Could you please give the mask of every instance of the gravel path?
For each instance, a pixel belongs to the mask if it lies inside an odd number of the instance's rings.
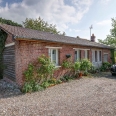
[[[24,95],[19,92],[18,90],[13,93],[15,94],[9,94],[11,95],[7,97],[6,98],[7,94],[3,95],[1,95],[0,104],[0,116],[116,116],[116,78],[112,78],[110,74],[108,73],[103,75],[105,75],[105,77],[89,78],[83,78],[78,80],[74,80],[68,83],[65,83],[51,87],[41,92],[37,92],[29,94],[29,93]]]

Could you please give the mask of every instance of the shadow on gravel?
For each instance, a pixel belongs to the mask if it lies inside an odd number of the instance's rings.
[[[0,88],[0,99],[13,97],[19,96],[24,94],[22,93],[18,93],[18,94],[10,91],[9,93],[8,89],[6,90],[7,89],[3,90],[4,89],[1,90]]]
[[[113,75],[109,72],[98,72],[100,73],[92,74],[93,77],[99,78],[103,78],[116,79],[116,75],[112,76]]]
[[[6,80],[0,80],[0,99],[3,98],[15,97],[16,96],[23,95],[23,94],[18,87],[18,86],[5,81]]]

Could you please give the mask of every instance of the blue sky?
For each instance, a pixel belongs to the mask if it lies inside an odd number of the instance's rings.
[[[62,32],[63,31],[65,31],[67,36],[74,36],[72,37],[80,36],[78,37],[89,39],[90,37],[90,31],[89,27],[92,25],[93,25],[93,29],[91,31],[96,37],[96,39],[105,39],[108,34],[110,34],[111,24],[111,18],[115,18],[116,16],[116,0],[0,0],[0,17],[12,20],[21,24],[26,18],[38,18],[39,16],[49,23],[51,23],[56,24],[57,28]]]

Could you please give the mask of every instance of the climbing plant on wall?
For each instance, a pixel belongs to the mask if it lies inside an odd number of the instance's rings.
[[[111,58],[113,65],[115,62],[115,50],[113,49],[111,49]]]
[[[3,66],[4,68],[2,60],[3,58],[3,53],[5,46],[5,42],[7,37],[7,33],[6,33],[2,30],[0,30],[0,79],[3,78]]]

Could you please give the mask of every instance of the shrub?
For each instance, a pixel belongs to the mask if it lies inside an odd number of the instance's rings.
[[[88,72],[89,69],[90,71],[92,64],[88,59],[84,59],[82,60],[81,61],[80,66],[80,70]]]
[[[92,65],[89,71],[91,73],[96,73],[97,71],[95,67],[93,66]]]
[[[50,86],[50,83],[48,81],[44,81],[43,83],[42,81],[41,87],[45,88],[45,89]]]
[[[27,69],[24,73],[24,78],[25,82],[23,87],[22,90],[24,92],[29,92],[36,91],[41,89],[40,84],[45,81],[49,78],[51,78],[53,75],[55,68],[54,64],[49,61],[51,60],[47,57],[43,55],[38,58],[38,59],[39,60],[31,64],[29,64]]]
[[[73,66],[74,67],[72,67],[75,72],[75,75],[80,69],[81,63],[78,61],[76,61]]]
[[[31,92],[40,91],[44,90],[45,89],[38,84],[39,83],[33,82],[25,82],[23,88],[22,87],[22,92],[25,93]]]
[[[63,82],[61,80],[57,80],[56,83],[57,84],[59,84]]]
[[[71,76],[66,75],[62,77],[59,79],[63,82],[67,82],[73,79],[73,77]]]
[[[31,64],[29,64],[27,69],[24,73],[25,81],[28,82],[34,81],[34,66]]]
[[[109,69],[111,66],[112,65],[108,62],[103,62],[101,67],[100,68],[101,71],[105,71],[109,70]]]
[[[68,68],[68,69],[72,67],[72,63],[70,58],[65,60],[64,60],[62,64],[63,69],[64,68]]]
[[[53,85],[59,84],[63,81],[59,80],[56,80],[55,78],[52,78],[52,79],[44,81],[43,83],[42,81],[41,87],[46,88]]]
[[[27,82],[23,85],[22,91],[23,93],[32,92],[32,87],[31,83]]]
[[[39,77],[46,79],[45,80],[49,77],[52,78],[53,74],[55,70],[56,69],[54,64],[51,62],[49,58],[43,55],[42,56],[38,58],[38,60],[41,65],[37,70]]]

